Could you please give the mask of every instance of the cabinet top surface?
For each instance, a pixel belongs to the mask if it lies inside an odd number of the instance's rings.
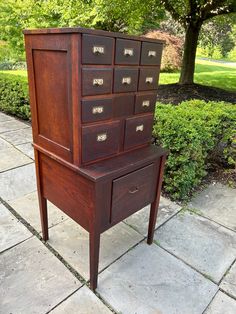
[[[117,156],[112,158],[101,161],[87,166],[82,166],[79,171],[94,181],[102,179],[106,179],[109,177],[122,175],[123,172],[126,173],[128,168],[131,172],[133,167],[142,167],[146,164],[152,162],[156,159],[168,154],[168,150],[152,145],[150,146],[125,153],[127,154]]]
[[[122,33],[106,31],[101,30],[91,29],[76,27],[70,27],[66,28],[54,28],[34,29],[27,29],[22,32],[26,35],[31,34],[29,35],[48,34],[64,34],[79,33],[97,35],[103,36],[120,38],[137,40],[142,41],[158,43],[163,44],[165,43],[165,41],[157,39],[153,39],[142,36],[137,36],[124,34]]]

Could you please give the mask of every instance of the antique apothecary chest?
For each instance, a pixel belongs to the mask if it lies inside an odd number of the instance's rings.
[[[43,236],[44,240],[48,240],[47,199],[52,202],[89,232],[90,240],[90,282],[92,289],[96,289],[97,285],[100,234],[151,202],[148,244],[152,243],[161,187],[164,164],[167,152],[163,149],[151,145],[152,128],[163,42],[142,37],[127,36],[123,34],[78,28],[63,28],[61,29],[24,30],[30,93],[30,98],[38,190]]]

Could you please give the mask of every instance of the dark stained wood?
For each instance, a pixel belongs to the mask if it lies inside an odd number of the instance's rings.
[[[128,149],[142,144],[149,143],[151,140],[151,134],[153,122],[153,114],[147,114],[149,115],[145,115],[134,117],[128,118],[126,119],[125,134],[124,145],[124,149]]]
[[[160,199],[161,193],[161,189],[164,171],[164,167],[166,159],[166,157],[164,154],[161,158],[160,163],[160,169],[159,174],[157,178],[158,183],[156,192],[156,196],[154,202],[152,202],[150,212],[149,224],[148,233],[147,242],[150,246],[153,242],[153,239],[155,228],[158,210]]]
[[[144,38],[114,33],[76,28],[67,29],[25,30],[25,38],[30,97],[38,195],[43,238],[46,242],[48,234],[47,200],[49,200],[89,232],[90,272],[90,285],[93,290],[97,288],[100,234],[148,204],[152,203],[151,207],[148,242],[152,242],[157,210],[159,202],[165,158],[168,152],[164,149],[150,145],[157,83],[160,68],[159,63],[163,42]],[[146,57],[148,50],[158,50],[154,57]],[[155,82],[145,82],[146,76],[153,76]]]
[[[155,192],[157,173],[154,163],[147,166],[114,180],[113,181],[112,205],[111,210],[111,222],[117,222],[122,220],[146,205],[153,202],[155,196]],[[124,212],[124,207],[126,209]]]
[[[73,140],[73,147],[78,148],[73,150],[73,164],[77,166],[81,165],[81,138],[80,134],[81,124],[81,111],[78,105],[81,98],[81,82],[79,76],[81,69],[81,34],[72,34],[71,47],[71,64],[73,64],[73,71],[71,71],[71,87],[72,93],[71,97],[72,109],[72,118]]]
[[[162,47],[163,49],[162,44],[156,43],[142,42],[141,57],[141,65],[161,65]]]
[[[113,90],[115,93],[124,92],[128,92],[135,91],[137,90],[138,80],[138,69],[136,68],[115,68],[114,73],[114,83]]]
[[[131,65],[138,65],[140,60],[140,51],[141,45],[139,41],[135,41],[122,39],[117,39],[116,42],[115,62],[116,64]]]
[[[98,35],[115,38],[122,38],[131,40],[135,40],[149,42],[158,43],[163,45],[165,42],[164,40],[156,39],[149,38],[140,36],[128,35],[123,33],[113,32],[109,32],[101,30],[96,29],[92,29],[77,27],[66,27],[64,28],[54,28],[34,29],[27,29],[22,32],[26,35],[35,35],[39,36],[41,34],[65,34],[80,33],[87,34]]]
[[[81,105],[82,113],[82,122],[93,122],[105,120],[108,120],[112,118],[113,110],[113,99],[110,97],[107,98],[90,100],[82,100],[82,107]]]
[[[108,68],[99,69],[97,68],[84,68],[83,66],[82,71],[82,95],[90,95],[107,94],[111,93],[112,89],[112,79],[113,73],[112,69]]]
[[[85,64],[101,64],[108,65],[112,63],[114,39],[112,38],[102,36],[98,36],[83,34],[82,37],[82,63]]]
[[[49,239],[48,230],[48,218],[47,203],[47,199],[44,197],[43,196],[42,187],[43,189],[42,180],[40,166],[39,158],[39,154],[37,150],[35,148],[34,153],[35,159],[36,175],[37,187],[39,204],[40,216],[42,231],[42,236],[44,241],[46,241]]]
[[[115,95],[113,98],[113,117],[115,118],[124,117],[128,116],[133,115],[134,111],[134,95]]]
[[[156,100],[157,94],[157,92],[151,92],[147,93],[140,93],[136,94],[135,103],[135,114],[151,112],[154,112]]]
[[[29,71],[30,93],[30,103],[32,115],[33,133],[34,142],[52,151],[68,161],[72,161],[73,157],[72,122],[71,102],[72,97],[71,84],[71,38],[67,35],[40,35],[36,37],[26,38],[27,51],[27,62]]]
[[[153,90],[157,89],[157,88],[159,77],[160,68],[158,67],[154,68],[156,67],[149,68],[142,68],[140,69],[139,80],[138,90],[140,91],[149,90]]]
[[[110,156],[118,153],[119,149],[119,143],[120,123],[119,121],[115,121],[111,123],[106,123],[87,126],[82,127],[82,162],[86,162],[106,156]]]
[[[90,180],[86,179],[78,174],[43,154],[39,154],[39,158],[41,171],[42,188],[43,197],[47,199],[55,205],[60,208],[70,217],[80,224],[84,228],[89,232],[89,223],[93,208],[94,192],[94,184]]]

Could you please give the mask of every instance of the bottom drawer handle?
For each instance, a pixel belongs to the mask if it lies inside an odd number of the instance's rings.
[[[138,187],[136,187],[134,188],[129,190],[130,195],[131,194],[134,194],[139,191]]]
[[[144,129],[144,125],[143,124],[141,125],[136,126],[136,132],[142,132]]]
[[[98,134],[97,137],[97,142],[103,142],[107,140],[107,134],[105,133],[101,134]]]

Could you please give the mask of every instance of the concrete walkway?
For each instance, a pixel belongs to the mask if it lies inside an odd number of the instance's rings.
[[[212,185],[194,198],[186,209],[162,197],[154,243],[151,247],[146,244],[146,237],[148,217],[148,207],[142,210],[114,227],[102,235],[101,246],[98,289],[96,295],[88,287],[88,233],[53,205],[49,204],[49,213],[50,239],[47,244],[42,243],[37,200],[33,154],[31,143],[32,139],[30,126],[0,112],[0,314],[64,313],[73,314],[125,313],[123,314],[236,314],[236,194],[234,190],[219,184]]]

